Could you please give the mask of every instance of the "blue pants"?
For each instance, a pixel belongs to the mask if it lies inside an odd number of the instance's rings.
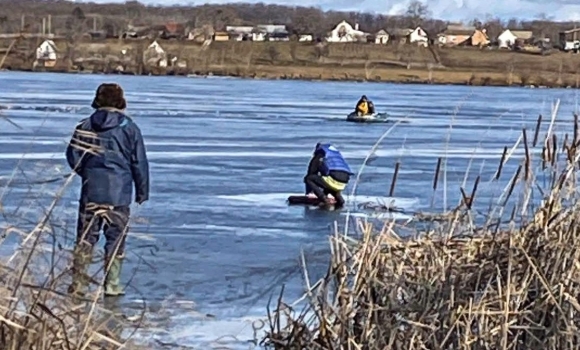
[[[77,225],[77,244],[86,243],[92,249],[99,239],[100,232],[102,228],[106,240],[105,247],[105,256],[110,258],[114,254],[120,257],[124,256],[127,231],[130,217],[130,206],[115,207],[111,209],[91,208],[87,206],[81,205],[79,209],[79,215]]]

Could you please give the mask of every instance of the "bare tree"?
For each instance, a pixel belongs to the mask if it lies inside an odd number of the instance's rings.
[[[83,35],[86,29],[86,17],[82,9],[77,6],[73,10],[66,20],[65,24],[66,30],[66,35],[69,41],[75,42],[77,40]]]
[[[478,29],[482,29],[484,26],[484,24],[480,19],[476,18],[471,21],[471,25],[477,28]]]
[[[509,29],[517,29],[521,28],[521,25],[518,19],[516,18],[510,18],[506,24],[506,28]]]
[[[553,17],[549,16],[544,13],[541,13],[536,16],[536,18],[532,23],[532,27],[534,31],[536,31],[537,35],[541,38],[545,37],[553,30],[550,30],[552,26]]]
[[[431,11],[429,10],[428,6],[419,0],[412,0],[407,9],[405,14],[410,20],[414,28],[415,27],[421,25],[425,19],[426,19],[431,15]]]

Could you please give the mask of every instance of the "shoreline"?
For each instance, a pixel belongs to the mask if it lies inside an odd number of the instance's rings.
[[[128,76],[159,77],[207,78],[210,77],[223,77],[248,80],[289,80],[313,82],[341,82],[364,83],[385,83],[399,85],[423,85],[448,86],[501,87],[551,89],[575,89],[580,88],[579,84],[571,85],[572,84],[565,85],[556,83],[542,84],[532,84],[514,83],[510,84],[496,80],[490,79],[484,76],[470,80],[460,80],[446,79],[443,81],[432,79],[421,79],[373,78],[368,79],[354,77],[350,78],[338,77],[315,77],[281,74],[273,74],[268,72],[249,74],[240,74],[233,72],[224,72],[223,69],[218,69],[200,72],[200,71],[190,73],[186,72],[178,72],[168,71],[165,73],[145,73],[139,74],[135,72],[120,71],[104,72],[98,72],[59,69],[0,69],[1,72],[45,73],[84,75]],[[467,72],[460,72],[467,74]]]
[[[217,76],[250,79],[356,82],[370,82],[400,84],[551,88],[580,88],[580,67],[577,56],[555,51],[545,55],[532,52],[470,48],[426,48],[409,45],[404,46],[348,43],[335,43],[326,45],[323,49],[313,43],[287,42],[214,42],[208,47],[202,47],[199,43],[158,40],[163,53],[151,52],[149,40],[122,40],[80,41],[73,44],[64,41],[54,40],[58,50],[69,52],[50,62],[36,61],[33,52],[38,43],[23,38],[18,50],[7,52],[2,68],[9,71],[158,76]]]

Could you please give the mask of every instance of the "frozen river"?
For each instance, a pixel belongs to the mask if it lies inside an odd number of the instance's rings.
[[[124,303],[138,301],[143,293],[152,304],[169,299],[163,306],[168,313],[166,328],[159,336],[165,341],[211,348],[208,342],[232,334],[246,350],[245,341],[252,337],[251,320],[264,316],[268,299],[285,282],[289,302],[303,291],[298,261],[301,248],[305,250],[313,278],[322,276],[326,268],[328,238],[335,220],[344,223],[345,214],[286,206],[286,196],[303,191],[302,179],[313,148],[318,141],[334,141],[357,171],[377,139],[394,124],[362,125],[342,122],[362,93],[373,100],[379,111],[388,113],[402,121],[379,146],[358,185],[356,201],[386,199],[396,161],[402,163],[394,198],[396,205],[409,211],[424,209],[431,205],[433,175],[438,157],[448,153],[447,206],[455,205],[468,161],[473,158],[472,172],[482,175],[481,202],[501,187],[490,182],[505,146],[512,146],[525,126],[533,129],[540,112],[548,119],[553,101],[561,99],[560,114],[562,121],[571,121],[577,98],[575,90],[377,84],[371,83],[272,81],[220,79],[13,73],[0,73],[0,104],[9,109],[0,110],[21,128],[0,119],[0,177],[10,177],[16,169],[19,178],[37,182],[69,173],[64,157],[65,146],[76,123],[91,113],[90,104],[96,87],[103,82],[119,82],[126,91],[129,112],[143,130],[151,166],[152,190],[150,202],[135,210],[142,223],[135,224],[124,276],[126,280],[136,271]],[[1,220],[13,224],[39,212],[63,181],[33,185],[22,182],[0,189],[7,216]],[[61,202],[55,216],[74,224],[79,183],[78,178]],[[181,308],[191,301],[199,312],[216,316],[202,323]],[[72,246],[72,232],[63,233],[61,244]],[[512,161],[505,170],[507,181],[517,163]],[[443,206],[443,191],[438,189],[436,206]],[[555,124],[560,130],[572,124]],[[353,207],[354,214],[365,215]]]

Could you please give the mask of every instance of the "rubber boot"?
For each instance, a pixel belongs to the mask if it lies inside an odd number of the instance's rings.
[[[335,201],[334,206],[335,209],[338,210],[342,209],[345,205],[346,202],[344,198],[340,192],[337,192],[334,196]]]
[[[74,254],[72,272],[72,280],[71,284],[68,288],[68,293],[73,294],[79,296],[84,296],[88,287],[90,280],[87,275],[87,271],[92,259],[92,249],[88,247],[77,248]]]
[[[324,199],[324,200],[319,203],[319,207],[324,210],[331,211],[334,209],[334,205],[333,204],[325,194]]]
[[[108,258],[105,261],[105,272],[108,267],[109,269],[105,277],[104,293],[105,297],[112,297],[125,295],[125,292],[120,284],[120,276],[122,268],[122,257],[116,256],[109,262]]]

